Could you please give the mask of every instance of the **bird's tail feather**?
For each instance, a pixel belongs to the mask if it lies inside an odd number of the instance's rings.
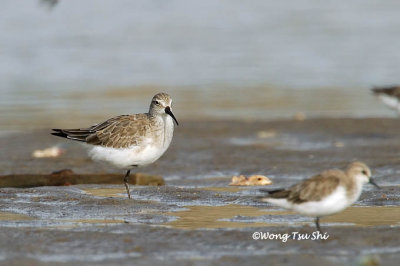
[[[91,134],[92,134],[89,130],[83,129],[84,130],[76,129],[53,129],[51,130],[55,131],[50,134],[52,135],[69,139],[79,141],[85,142],[87,137]]]
[[[287,198],[289,195],[290,193],[291,192],[285,189],[276,189],[272,190],[264,189],[260,189],[261,192],[267,193],[269,194],[260,198]]]

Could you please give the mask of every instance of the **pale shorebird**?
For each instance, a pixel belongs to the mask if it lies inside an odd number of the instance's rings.
[[[392,86],[390,87],[372,88],[373,93],[385,104],[389,107],[396,110],[400,113],[400,86]]]
[[[168,94],[164,93],[158,93],[152,99],[148,113],[129,115],[123,115],[112,118],[106,121],[87,128],[75,129],[53,129],[53,135],[73,140],[84,142],[91,145],[89,155],[93,160],[106,162],[116,167],[127,171],[124,178],[124,182],[129,199],[131,197],[129,189],[128,178],[131,170],[137,167],[143,167],[151,164],[161,157],[168,148],[172,140],[174,128],[174,120],[178,126],[177,120],[172,112],[171,108],[172,100]]]
[[[331,215],[340,212],[358,200],[361,194],[363,184],[369,183],[379,188],[379,186],[375,183],[371,177],[371,171],[367,165],[361,162],[358,161],[350,163],[344,171],[338,169],[326,170],[287,189],[282,189],[270,191],[261,190],[270,194],[266,197],[262,197],[262,201],[271,203],[286,209],[292,210],[301,214],[308,216],[316,217],[315,222],[318,231],[321,231],[319,223],[320,217]]]

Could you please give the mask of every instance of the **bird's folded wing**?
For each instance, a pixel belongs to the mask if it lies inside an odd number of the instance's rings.
[[[86,143],[94,145],[99,145],[107,147],[120,148],[127,148],[134,145],[137,146],[141,144],[148,139],[146,136],[151,129],[150,128],[147,120],[150,118],[145,114],[139,114],[135,115],[131,115],[121,116],[107,120],[107,121],[100,124],[94,126],[89,130],[93,132],[86,139]]]
[[[78,141],[85,142],[89,144],[117,148],[126,148],[134,145],[138,146],[149,140],[148,133],[152,130],[148,122],[149,118],[148,114],[137,114],[135,115],[123,115],[112,118],[102,123],[100,123],[88,128],[70,129],[54,129],[52,135],[58,136]]]
[[[400,87],[398,86],[393,86],[391,87],[381,87],[373,88],[372,91],[376,94],[385,94],[389,96],[398,97],[400,97]]]
[[[318,201],[327,195],[331,193],[337,188],[340,183],[340,176],[344,175],[343,171],[337,170],[328,170],[320,174],[307,179],[300,183],[290,188],[287,198],[290,201],[294,203],[301,203],[307,201]]]

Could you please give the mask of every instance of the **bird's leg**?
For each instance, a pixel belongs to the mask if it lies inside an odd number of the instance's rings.
[[[127,170],[126,174],[124,178],[124,182],[127,192],[129,200],[130,199],[131,199],[130,191],[129,189],[128,178],[130,174],[130,170]]]
[[[317,229],[320,233],[322,232],[320,226],[319,222],[320,218],[321,217],[316,217],[315,222]]]

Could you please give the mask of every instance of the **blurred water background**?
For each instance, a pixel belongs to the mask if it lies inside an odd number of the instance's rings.
[[[37,0],[2,0],[0,12],[0,130],[19,130],[23,128],[67,127],[85,126],[119,114],[143,112],[147,109],[151,98],[158,90],[172,94],[176,116],[180,119],[258,119],[265,120],[290,118],[299,111],[310,117],[332,117],[345,116],[358,117],[395,116],[387,109],[370,94],[370,87],[399,83],[400,1],[395,0],[377,1],[370,0],[332,1],[305,0],[301,1],[245,1],[219,0],[187,1],[183,0],[153,1],[62,0],[53,8],[49,8]]]

